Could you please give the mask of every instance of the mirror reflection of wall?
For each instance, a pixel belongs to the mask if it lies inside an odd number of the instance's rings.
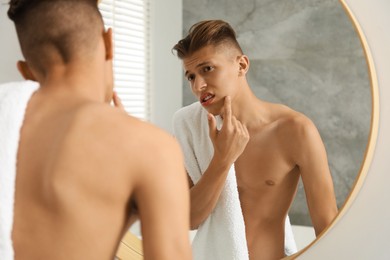
[[[371,92],[366,60],[360,41],[351,21],[338,0],[302,0],[298,1],[284,0],[247,0],[243,1],[227,0],[199,1],[183,0],[183,36],[192,24],[204,19],[222,19],[229,22],[237,32],[239,41],[244,51],[249,57],[251,64],[248,79],[253,91],[260,99],[285,104],[311,118],[318,128],[326,146],[330,168],[333,178],[338,206],[342,206],[352,187],[361,166],[367,144],[370,127],[371,109]],[[292,225],[311,225],[302,185],[300,183],[297,195],[289,213]],[[187,105],[195,101],[186,81],[183,83],[183,105]]]

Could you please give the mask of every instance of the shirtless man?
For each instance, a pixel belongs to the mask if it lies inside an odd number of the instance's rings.
[[[189,195],[180,149],[174,138],[153,126],[127,115],[124,111],[109,105],[113,95],[112,54],[112,33],[110,29],[106,31],[95,0],[61,0],[51,1],[11,0],[8,15],[14,21],[25,61],[18,62],[18,68],[24,78],[39,81],[40,87],[29,100],[21,132],[15,192],[14,222],[12,236],[16,259],[105,259],[114,259],[118,244],[137,214],[141,219],[143,241],[144,259],[191,259],[191,250],[188,237],[189,219]]]
[[[283,105],[265,102],[257,98],[251,90],[246,79],[246,74],[249,69],[249,59],[242,51],[236,39],[235,33],[228,23],[218,20],[198,22],[190,30],[188,36],[178,42],[173,48],[183,63],[184,70],[192,91],[208,114],[209,134],[214,150],[214,154],[208,167],[196,184],[190,181],[191,213],[191,228],[195,229],[212,214],[224,185],[230,166],[234,163],[240,200],[246,229],[246,236],[250,259],[279,259],[284,257],[284,223],[290,206],[296,193],[299,177],[303,182],[309,209],[316,235],[320,234],[330,223],[337,214],[337,209],[332,180],[323,143],[315,126],[306,116]],[[214,115],[220,115],[223,119],[223,127],[217,131]],[[188,107],[180,110],[176,116],[180,120],[180,113],[192,113]]]

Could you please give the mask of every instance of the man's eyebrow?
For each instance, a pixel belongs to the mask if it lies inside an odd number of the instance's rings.
[[[198,64],[198,66],[197,64],[195,68],[197,68],[201,67],[210,63],[209,61],[205,61],[201,63]],[[187,77],[189,73],[188,71],[185,71],[185,76]]]

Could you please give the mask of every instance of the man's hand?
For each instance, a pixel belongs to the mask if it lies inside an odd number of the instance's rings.
[[[216,120],[212,114],[208,113],[209,133],[210,137],[212,141],[214,148],[214,157],[218,158],[222,162],[229,164],[233,164],[242,153],[244,150],[249,140],[249,133],[245,125],[244,125],[232,115],[231,102],[231,98],[227,96],[224,101],[224,114],[223,125],[220,131],[217,130],[216,124]]]

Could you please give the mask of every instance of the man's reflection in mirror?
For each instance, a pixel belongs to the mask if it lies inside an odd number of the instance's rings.
[[[191,228],[199,230],[192,245],[195,259],[226,260],[228,256],[223,256],[228,246],[238,244],[246,244],[248,259],[279,259],[296,251],[293,237],[288,237],[291,232],[291,228],[288,218],[288,212],[296,193],[299,180],[301,177],[304,188],[312,222],[317,236],[327,227],[336,215],[338,211],[325,148],[317,128],[307,116],[284,105],[266,102],[255,96],[248,83],[246,75],[250,67],[249,59],[243,52],[236,38],[235,32],[229,24],[220,20],[210,20],[197,23],[191,27],[187,36],[176,44],[173,49],[182,62],[186,78],[193,93],[198,101],[177,111],[174,117],[174,130],[185,154],[186,169],[189,176],[191,200]],[[227,236],[212,235],[219,230],[218,225],[226,225],[221,229],[228,229],[237,224],[233,217],[229,223],[229,216],[242,213],[244,241],[239,241],[233,231],[231,244],[227,242],[225,247],[220,241],[228,240]],[[239,207],[231,210],[229,204],[223,202],[225,195],[236,192]],[[229,174],[233,170],[233,189],[229,183]],[[223,214],[228,216],[221,220]]]

